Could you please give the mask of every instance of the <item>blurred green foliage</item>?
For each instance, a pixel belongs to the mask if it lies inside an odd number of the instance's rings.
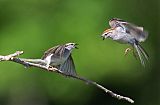
[[[79,74],[97,82],[116,92],[130,97],[134,99],[137,105],[160,105],[160,87],[159,52],[160,54],[159,45],[159,25],[160,21],[159,1],[157,0],[100,0],[27,0],[0,0],[0,54],[3,55],[12,53],[18,50],[22,50],[26,53],[20,57],[29,58],[40,58],[45,50],[56,45],[71,42],[79,43],[79,49],[72,52],[78,73]],[[10,62],[0,62],[0,105],[75,105],[104,105],[106,104],[111,105],[115,104],[120,105],[128,105],[129,103],[122,101],[118,101],[94,87],[89,85],[88,86],[81,82],[52,73],[42,71],[36,68],[32,68],[26,69],[21,65]],[[141,26],[144,26],[145,29],[149,31],[149,37],[143,45],[150,55],[150,61],[147,67],[143,68],[140,64],[140,62],[133,57],[131,53],[125,57],[124,54],[124,50],[129,46],[117,43],[111,40],[102,40],[100,36],[103,31],[108,27],[108,20],[114,17],[118,17]]]

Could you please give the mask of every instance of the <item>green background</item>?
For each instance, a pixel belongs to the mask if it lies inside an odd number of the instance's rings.
[[[159,68],[160,62],[160,34],[159,30],[160,18],[159,0],[22,0],[0,0],[0,54],[4,55],[12,53],[18,50],[23,50],[24,54],[19,57],[28,58],[40,58],[45,50],[56,45],[71,42],[79,43],[79,49],[74,51],[72,53],[78,74],[100,83],[107,88],[119,94],[133,98],[135,101],[135,105],[160,105],[160,72]],[[113,98],[97,88],[91,85],[87,85],[80,81],[69,78],[66,78],[55,73],[47,72],[37,68],[32,68],[26,69],[21,65],[11,62],[0,62],[0,105],[130,105],[130,103],[123,101],[118,101],[117,99]],[[129,53],[125,58],[124,51],[129,45],[120,44],[108,39],[103,41],[100,36],[105,29],[109,27],[108,22],[114,16],[144,27],[149,33],[148,39],[142,44],[151,57],[149,63],[144,69],[141,65],[140,62],[133,57],[132,53]]]

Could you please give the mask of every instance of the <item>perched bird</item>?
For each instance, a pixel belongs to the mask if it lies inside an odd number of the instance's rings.
[[[125,21],[121,19],[115,18],[114,18],[109,21],[109,24],[111,28],[104,31],[102,35],[100,35],[104,38],[102,39],[109,38],[110,38],[120,43],[126,44],[130,44],[133,48],[132,51],[133,49],[133,54],[136,56],[138,54],[140,60],[142,65],[145,66],[146,61],[145,60],[149,61],[148,60],[149,57],[146,51],[144,49],[140,44],[140,42],[144,42],[147,38],[148,37],[148,33],[142,29],[144,28],[142,27],[140,27],[133,24]],[[132,49],[128,48],[125,51],[125,55]],[[135,48],[137,53],[135,53],[134,50]]]
[[[47,65],[45,65],[49,68],[50,66],[53,67],[51,66],[55,67],[64,73],[68,74],[69,75],[76,75],[76,72],[74,63],[72,58],[71,53],[74,48],[78,48],[75,46],[78,44],[74,43],[67,43],[63,45],[59,45],[49,49],[46,51],[45,52],[41,59],[46,61],[44,62],[47,62]]]

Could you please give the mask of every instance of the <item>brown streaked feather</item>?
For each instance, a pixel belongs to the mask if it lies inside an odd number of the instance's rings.
[[[138,42],[145,41],[148,36],[148,33],[142,29],[144,28],[142,27],[140,27],[135,25],[131,23],[120,23],[122,26],[123,27],[125,28],[126,32],[127,33],[134,36],[136,40],[140,41]]]
[[[138,33],[143,32],[143,27],[140,27],[135,25],[131,23],[122,23],[120,24],[124,25],[127,30],[129,30],[129,29]]]
[[[45,59],[48,55],[53,54],[54,55],[61,56],[61,55],[64,51],[64,45],[58,45],[56,46],[51,48],[44,52],[44,54],[41,58],[41,59]]]
[[[116,28],[108,28],[110,29],[106,29],[103,33],[109,32],[114,30]]]

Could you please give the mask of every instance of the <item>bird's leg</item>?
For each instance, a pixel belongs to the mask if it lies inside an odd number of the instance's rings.
[[[51,58],[53,54],[51,54],[45,58],[46,63],[46,67],[49,69],[50,68]]]
[[[129,52],[130,51],[134,49],[129,48],[128,47],[125,51],[124,55],[126,56]]]
[[[46,66],[49,70],[50,65],[50,61],[49,63],[48,61]]]
[[[48,71],[53,71],[55,67],[51,66],[50,63],[51,62],[47,62],[46,66]]]
[[[51,68],[52,70],[53,67],[49,64],[51,63],[51,59],[46,59],[46,67],[49,72]]]
[[[133,55],[137,60],[138,58],[137,57],[137,53],[134,48],[127,48],[125,51],[125,55],[124,53],[125,57],[129,52],[130,51],[134,52],[133,53]]]

